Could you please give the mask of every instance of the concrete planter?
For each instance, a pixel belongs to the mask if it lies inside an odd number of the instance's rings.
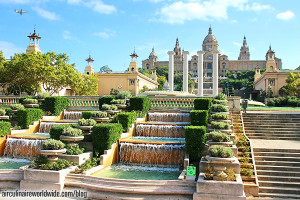
[[[209,128],[208,131],[209,132],[215,131],[219,132],[226,133],[229,135],[233,132],[232,131],[231,129],[213,129]]]
[[[103,118],[92,118],[98,123],[105,122],[109,122],[109,118],[107,117]]]
[[[124,109],[128,106],[125,104],[115,104],[118,108],[119,109]]]
[[[79,164],[77,165],[81,165],[87,161],[85,160],[92,159],[93,155],[93,153],[91,152],[86,152],[78,155],[74,155],[62,154],[58,155],[59,158],[67,160],[71,162],[75,162]]]
[[[207,159],[209,163],[230,163],[234,162],[236,158],[235,157],[231,158],[226,158],[216,157],[208,156],[208,154],[205,158]]]
[[[91,131],[91,130],[93,126],[78,126],[77,128],[82,130],[83,131]]]
[[[203,172],[205,168],[209,165],[214,168],[228,168],[226,169],[232,168],[236,174],[239,174],[240,172],[240,164],[237,158],[236,157],[230,158],[223,158],[207,156],[205,157],[203,157],[200,161],[199,168],[200,166],[200,171]]]
[[[109,114],[113,115],[119,113],[119,111],[117,110],[107,110],[106,112]]]
[[[39,104],[24,104],[24,107],[27,108],[38,108],[39,106]]]
[[[8,120],[9,118],[9,116],[0,116],[0,120]]]
[[[84,136],[69,136],[61,135],[60,138],[60,140],[72,143],[74,142],[78,142],[84,139]]]
[[[66,151],[65,147],[64,149],[56,150],[46,150],[40,149],[40,154],[42,155],[46,155],[48,156],[48,160],[52,162],[53,162],[57,160],[58,160],[58,159],[57,155],[62,154],[66,152]]]
[[[214,145],[218,145],[227,146],[228,147],[233,145],[233,142],[232,141],[228,142],[214,142],[209,140],[206,142],[209,146]]]

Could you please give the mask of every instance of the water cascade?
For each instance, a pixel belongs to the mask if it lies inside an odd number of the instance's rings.
[[[4,156],[13,157],[17,157],[26,158],[36,156],[40,155],[39,154],[39,149],[41,149],[43,141],[44,140],[24,139],[11,138],[10,137],[6,139],[4,154]]]
[[[189,113],[166,113],[158,112],[154,112],[152,113],[148,113],[148,121],[152,121],[169,122],[189,122],[190,120],[190,118]]]
[[[82,118],[82,112],[80,111],[64,111],[64,114],[63,119],[70,120],[77,120]]]
[[[135,135],[138,136],[157,137],[168,137],[183,138],[184,136],[184,126],[174,125],[162,125],[144,124],[138,124],[136,127],[135,132],[136,130]]]
[[[39,126],[39,132],[42,133],[49,133],[51,128],[54,126],[58,125],[67,124],[77,124],[75,123],[67,123],[51,122],[41,122]]]

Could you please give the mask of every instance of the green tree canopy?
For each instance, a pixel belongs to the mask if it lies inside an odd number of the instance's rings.
[[[299,98],[300,94],[300,73],[296,73],[298,74],[292,72],[286,80],[287,85],[282,89],[288,94],[292,96],[298,96]]]

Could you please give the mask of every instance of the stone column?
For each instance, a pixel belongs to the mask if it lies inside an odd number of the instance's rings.
[[[213,96],[217,95],[218,93],[218,53],[219,53],[218,51],[214,51],[213,54]]]
[[[188,57],[189,53],[190,52],[186,51],[181,52],[183,53],[183,92],[189,93],[188,92]]]
[[[175,53],[174,51],[170,51],[168,52],[169,58],[169,66],[168,79],[170,90],[170,91],[174,91],[174,57]]]
[[[197,52],[198,58],[198,70],[197,68],[198,74],[198,96],[201,96],[199,97],[203,96],[203,57],[204,53],[203,51],[199,51]]]

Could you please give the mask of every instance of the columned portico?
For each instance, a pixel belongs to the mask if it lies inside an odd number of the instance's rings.
[[[183,92],[188,93],[188,58],[189,52],[187,51],[183,51]]]
[[[198,66],[197,72],[198,70],[198,96],[203,96],[203,57],[204,53],[203,51],[199,51],[197,52],[198,58],[198,64],[197,68]]]
[[[213,96],[217,95],[218,93],[218,53],[219,53],[218,51],[214,51],[213,54]]]
[[[170,91],[174,91],[174,57],[175,53],[174,51],[170,51],[168,52],[169,58],[169,66],[168,79],[170,90]]]

